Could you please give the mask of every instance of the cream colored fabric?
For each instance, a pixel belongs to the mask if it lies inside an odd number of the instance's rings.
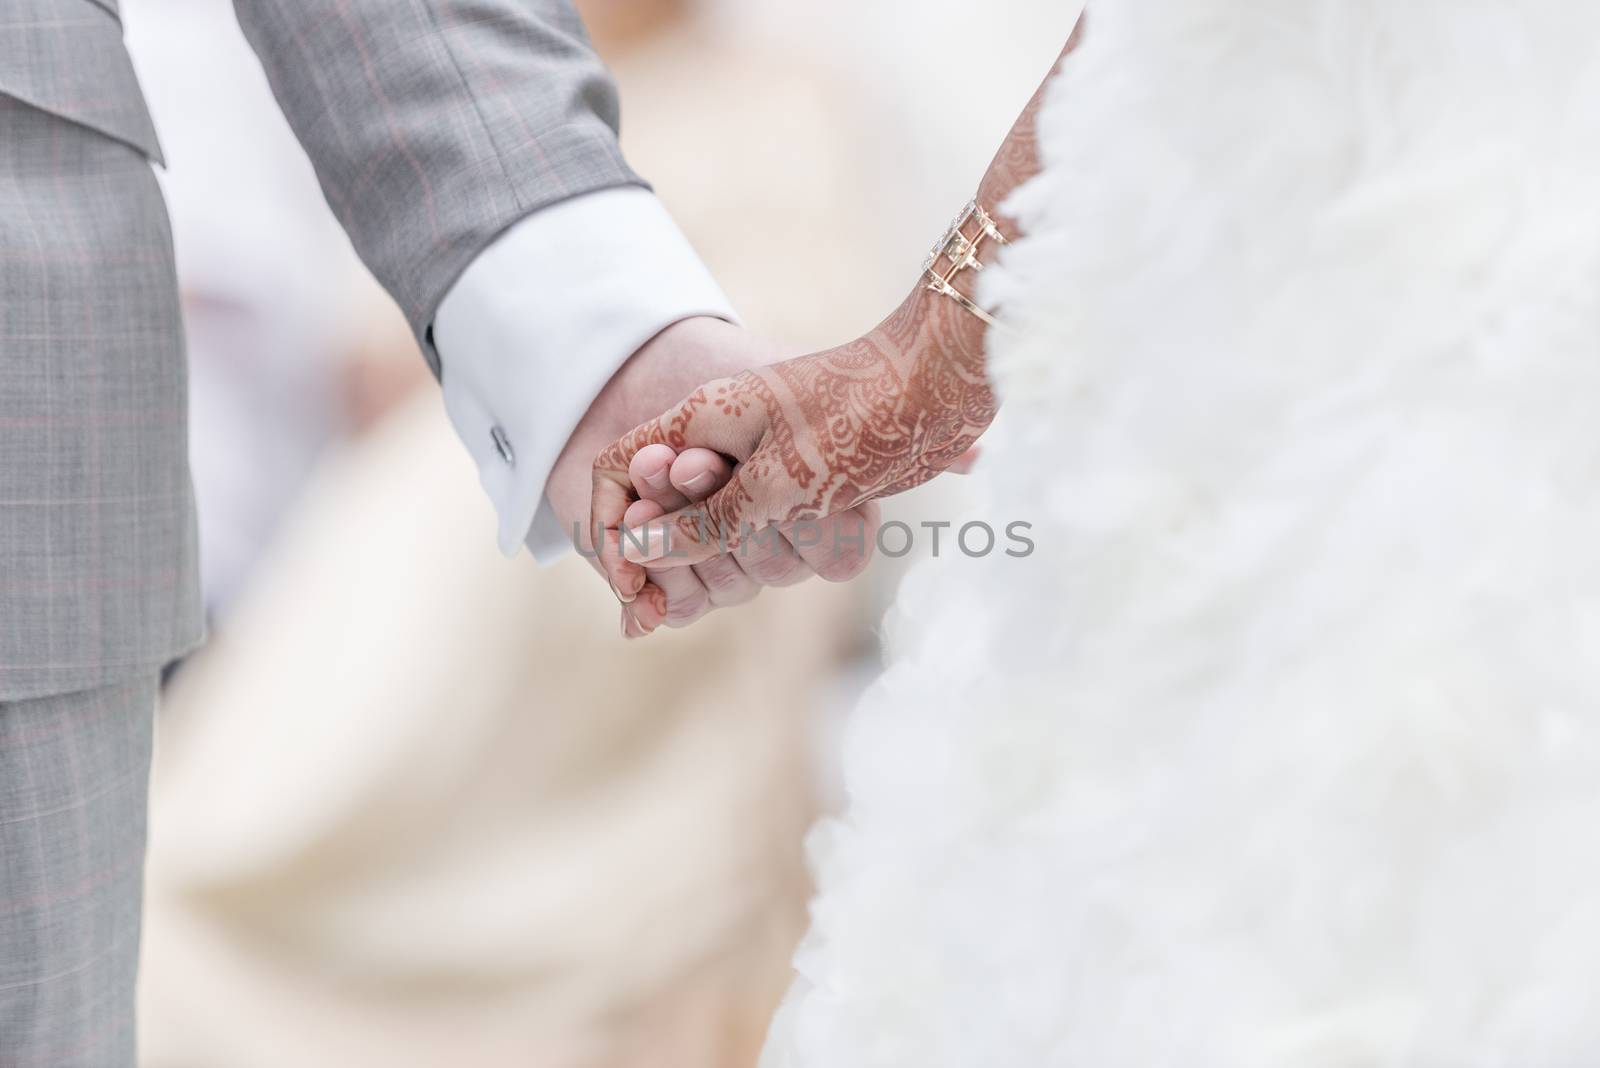
[[[817,584],[707,619],[697,630],[624,646],[616,634],[615,606],[578,559],[549,570],[501,559],[484,533],[494,522],[431,396],[324,469],[240,613],[173,688],[154,779],[144,1017],[145,1062],[153,1066],[527,1065],[747,1063],[782,982],[805,896],[798,844],[809,818],[812,684],[833,670],[841,590]]]

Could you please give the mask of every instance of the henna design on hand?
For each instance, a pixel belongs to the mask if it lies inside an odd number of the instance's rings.
[[[967,451],[992,421],[997,406],[984,369],[981,329],[973,332],[963,309],[919,291],[878,329],[846,346],[772,365],[702,388],[665,416],[634,431],[596,460],[597,477],[621,482],[634,452],[657,441],[678,448],[708,444],[709,428],[728,421],[745,421],[755,437],[728,485],[699,506],[666,518],[674,547],[719,545],[720,549],[736,548],[743,538],[776,522],[808,520],[831,515],[932,479]]]
[[[864,337],[838,348],[783,362],[703,386],[674,409],[605,450],[595,463],[595,516],[611,529],[619,524],[631,490],[626,471],[634,453],[657,441],[678,449],[697,445],[725,453],[738,464],[730,482],[704,502],[661,520],[672,540],[676,561],[643,554],[655,566],[694,563],[739,544],[741,539],[774,523],[819,518],[920,485],[945,470],[970,449],[996,415],[996,401],[987,376],[983,322],[956,303],[919,287],[885,322]],[[978,198],[993,211],[1015,187],[1039,170],[1036,120],[1044,98],[1043,87],[1023,111],[985,176]],[[624,560],[613,529],[608,531],[600,561],[614,583],[635,588],[643,579],[639,565]],[[1017,236],[1015,222],[996,216],[1008,238]],[[1069,54],[1080,40],[1082,20],[1061,55]]]

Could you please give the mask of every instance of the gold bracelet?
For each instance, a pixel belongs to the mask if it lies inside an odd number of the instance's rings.
[[[951,227],[935,246],[923,266],[926,288],[952,299],[987,324],[993,326],[1000,325],[995,317],[957,289],[952,281],[963,270],[981,271],[984,265],[979,258],[988,241],[1002,246],[1008,243],[992,217],[974,199],[965,206]],[[948,268],[941,271],[941,260],[948,260]],[[970,235],[965,231],[975,226],[976,231]]]

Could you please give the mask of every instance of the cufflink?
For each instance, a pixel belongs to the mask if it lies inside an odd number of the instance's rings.
[[[503,429],[499,426],[494,426],[491,430],[491,439],[498,454],[504,463],[511,467],[515,467],[515,454],[508,437]]]

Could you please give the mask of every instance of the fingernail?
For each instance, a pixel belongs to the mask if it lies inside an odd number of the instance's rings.
[[[662,467],[654,475],[644,474],[643,479],[649,487],[658,491],[670,488],[670,481],[667,467]]]
[[[713,481],[713,475],[709,472],[702,472],[702,473],[690,479],[685,480],[683,484],[684,489],[693,491],[698,490]]]
[[[622,635],[625,640],[632,641],[651,635],[652,631],[645,628],[631,609],[625,607],[623,611],[622,626]]]
[[[636,599],[636,595],[629,595],[624,593],[614,582],[607,579],[614,594],[623,605],[627,605],[632,603]]]

